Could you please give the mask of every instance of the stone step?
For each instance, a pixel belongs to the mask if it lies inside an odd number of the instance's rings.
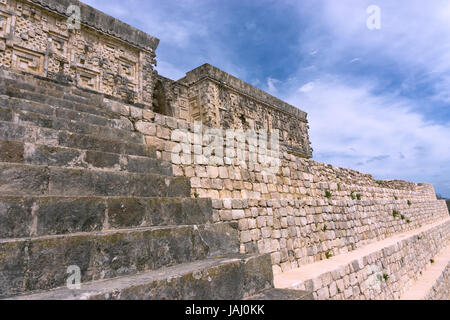
[[[46,290],[64,286],[68,277],[67,272],[69,266],[77,266],[81,272],[81,282],[85,283],[90,281],[113,278],[161,268],[227,254],[236,253],[240,250],[236,223],[220,223],[195,226],[177,226],[142,228],[108,231],[92,233],[83,233],[55,236],[49,236],[24,239],[16,239],[0,240],[0,297],[7,297],[17,294],[38,290]],[[223,281],[230,281],[226,277]]]
[[[5,195],[42,196],[114,196],[137,197],[190,197],[190,179],[183,177],[174,177],[152,174],[106,171],[86,169],[77,169],[5,163],[0,163],[0,194]]]
[[[22,125],[10,122],[0,121],[0,139],[18,141],[55,147],[64,147],[85,150],[89,150],[101,152],[128,155],[133,155],[154,158],[156,158],[156,151],[155,147],[143,144],[139,144],[109,139],[93,135],[86,135],[74,133],[68,131],[58,130],[26,125]]]
[[[270,258],[266,255],[259,255],[247,256],[239,254],[231,254],[229,255],[181,264],[174,266],[145,272],[130,276],[125,276],[112,279],[82,283],[80,289],[70,289],[64,287],[49,291],[12,297],[16,300],[168,300],[233,300],[245,298],[273,286]]]
[[[0,106],[1,106],[15,110],[29,111],[44,115],[71,120],[75,120],[87,123],[113,128],[117,128],[130,131],[134,130],[133,124],[126,117],[115,118],[107,117],[60,107],[56,107],[32,101],[23,99],[0,95]]]
[[[100,102],[96,104],[90,103],[83,103],[75,101],[72,99],[67,99],[67,95],[61,98],[55,97],[50,95],[38,93],[22,89],[20,89],[10,86],[0,86],[0,95],[5,95],[11,97],[37,102],[45,105],[49,105],[55,107],[61,107],[100,116],[113,119],[118,118],[118,114],[115,113],[106,109],[100,108],[101,106]]]
[[[398,299],[409,282],[413,281],[435,255],[450,242],[450,218],[448,217],[415,230],[408,231],[365,246],[353,251],[282,273],[275,275],[274,282],[276,288],[305,290],[313,293],[315,299]]]
[[[436,255],[433,259],[433,263],[430,262],[426,269],[414,283],[408,289],[401,297],[401,300],[450,300],[450,245]]]
[[[147,198],[103,197],[36,197],[0,196],[0,239],[29,237],[64,234],[82,232],[92,232],[127,228],[178,225],[189,225],[213,223],[211,199],[177,198]]]
[[[0,85],[3,87],[9,87],[17,89],[50,96],[84,104],[100,105],[103,98],[102,94],[91,92],[93,91],[84,90],[68,85],[61,84],[49,79],[41,79],[37,77],[32,78],[12,72],[2,72],[0,75]]]
[[[145,142],[144,136],[140,133],[119,129],[115,129],[108,127],[90,124],[79,121],[53,117],[32,112],[13,109],[8,109],[0,107],[0,120],[5,121],[10,121],[22,125],[26,125],[46,128],[71,132],[87,135],[92,135],[102,137],[106,139],[116,140],[140,144],[144,144]],[[7,114],[9,110],[13,114]]]
[[[314,300],[312,293],[305,291],[285,289],[270,288],[263,291],[257,294],[243,299],[244,300],[278,300],[282,301],[291,300]]]
[[[44,105],[50,105],[56,107],[63,107],[72,109],[105,117],[104,118],[125,120],[121,115],[125,110],[123,102],[116,102],[114,98],[106,97],[102,94],[87,89],[83,89],[68,85],[60,85],[49,79],[40,79],[36,77],[31,78],[12,72],[0,70],[0,95],[4,94],[12,98],[16,98],[25,99],[29,102],[35,103],[44,101]],[[135,104],[134,107],[139,108],[143,107]],[[67,102],[66,107],[63,101]]]
[[[70,168],[107,170],[108,171],[124,171],[138,173],[148,173],[172,176],[173,174],[172,165],[165,161],[147,157],[127,155],[70,148],[49,146],[30,143],[25,143],[20,141],[0,140],[0,162],[16,163],[20,163],[32,165],[55,166]]]

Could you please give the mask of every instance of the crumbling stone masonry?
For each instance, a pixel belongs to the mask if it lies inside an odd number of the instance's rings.
[[[445,200],[437,200],[433,185],[395,180],[378,182],[370,175],[313,161],[306,113],[209,64],[198,67],[179,80],[166,79],[154,70],[159,40],[76,0],[0,0],[0,298],[25,299],[270,299],[420,299],[450,299],[448,269],[450,216]],[[209,146],[223,130],[250,133],[244,142],[235,135],[216,144],[219,148],[233,146],[232,152],[210,151]],[[67,287],[68,266],[79,270],[81,287],[77,289]],[[80,28],[68,28],[79,7]]]

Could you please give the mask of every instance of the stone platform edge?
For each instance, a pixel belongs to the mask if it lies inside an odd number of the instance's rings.
[[[77,0],[27,0],[27,2],[37,5],[46,10],[57,14],[67,16],[67,10],[69,6],[74,5],[80,7],[81,11],[81,23],[98,31],[118,38],[125,42],[146,50],[154,52],[158,46],[160,40],[119,20],[108,15],[92,7]]]

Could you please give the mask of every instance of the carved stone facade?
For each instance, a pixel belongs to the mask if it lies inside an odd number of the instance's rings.
[[[176,81],[165,79],[167,87],[171,92],[167,93],[176,117],[190,122],[199,121],[208,127],[212,128],[254,130],[270,130],[278,129],[283,150],[304,158],[312,158],[312,153],[308,133],[309,128],[306,113],[276,98],[209,64],[205,64],[187,73],[186,77]]]
[[[133,28],[88,6],[76,1],[32,0],[0,0],[0,65],[9,68],[74,84],[80,87],[95,91],[130,102],[151,105],[153,92],[155,73],[153,69],[155,63],[155,51],[159,40]],[[66,11],[72,3],[81,9],[81,28],[69,29]],[[91,25],[93,16],[96,24]]]
[[[304,158],[312,158],[312,151],[309,140],[306,113],[208,64],[203,65],[187,73],[185,77],[177,81],[162,77],[154,70],[156,51],[159,40],[113,18],[76,0],[0,0],[0,66],[53,79],[62,82],[67,82],[82,88],[102,93],[109,97],[125,101],[162,114],[191,122],[199,121],[210,128],[266,130],[278,129],[283,150]],[[80,8],[80,28],[68,28],[72,13],[68,9],[72,4]]]

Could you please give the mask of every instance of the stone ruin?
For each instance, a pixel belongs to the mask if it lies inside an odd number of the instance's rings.
[[[445,201],[437,199],[432,184],[401,181],[377,181],[370,175],[313,161],[306,113],[209,64],[204,64],[177,81],[160,76],[154,68],[159,40],[76,0],[0,0],[0,297],[14,299],[405,299],[449,299],[450,217]]]

